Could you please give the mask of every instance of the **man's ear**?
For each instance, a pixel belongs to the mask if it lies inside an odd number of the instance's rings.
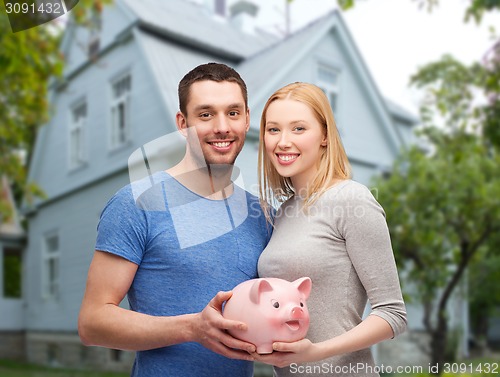
[[[246,113],[246,132],[248,132],[250,127],[250,110],[251,109],[247,108]]]
[[[176,114],[176,125],[179,132],[185,137],[187,137],[187,130],[188,126],[187,123],[187,119],[185,115],[180,111],[179,110]]]

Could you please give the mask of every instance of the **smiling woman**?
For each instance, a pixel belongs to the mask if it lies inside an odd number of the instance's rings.
[[[275,376],[325,376],[323,365],[331,365],[339,368],[338,376],[378,377],[369,347],[404,332],[406,325],[406,313],[383,209],[365,186],[351,180],[349,165],[327,98],[319,87],[306,83],[294,83],[281,88],[270,97],[265,106],[261,120],[259,159],[262,202],[270,212],[271,203],[282,203],[272,221],[274,228],[271,239],[259,258],[258,271],[261,278],[275,277],[291,281],[303,276],[309,276],[313,282],[308,304],[310,316],[310,325],[306,339],[294,342],[274,342],[272,354],[255,356],[256,360],[275,365]],[[368,298],[372,309],[369,316],[362,320]],[[353,366],[363,365],[364,369],[351,372]]]

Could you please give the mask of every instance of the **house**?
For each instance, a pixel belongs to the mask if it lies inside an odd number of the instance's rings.
[[[26,359],[35,363],[70,366],[96,366],[109,369],[128,369],[131,359],[130,353],[81,345],[77,332],[77,317],[84,290],[88,267],[92,257],[99,215],[106,202],[119,188],[148,173],[142,156],[147,154],[150,170],[163,169],[174,164],[183,152],[182,144],[177,142],[174,121],[177,110],[177,84],[185,73],[199,64],[211,61],[223,62],[237,69],[248,84],[251,127],[246,144],[236,164],[243,174],[245,187],[256,192],[258,131],[260,114],[269,95],[280,86],[296,81],[313,82],[322,88],[330,99],[356,181],[368,184],[373,175],[387,171],[400,150],[411,142],[412,129],[419,119],[383,98],[359,52],[340,13],[333,11],[286,38],[282,39],[255,28],[252,22],[258,8],[249,1],[233,1],[231,8],[223,0],[206,1],[204,5],[185,0],[115,0],[113,5],[107,6],[89,29],[68,25],[61,47],[67,61],[63,79],[53,83],[50,96],[53,111],[50,121],[42,127],[38,136],[29,177],[39,184],[48,196],[24,210],[29,223],[28,242],[22,254],[24,265],[22,303],[10,307],[7,299],[0,297],[0,313],[7,307],[9,316],[0,316],[0,331],[4,342],[23,342]],[[379,347],[377,357],[382,361],[392,351]],[[8,339],[2,335],[11,329],[18,335]]]
[[[26,235],[20,223],[18,214],[8,180],[5,176],[0,176],[0,202],[5,205],[5,209],[10,213],[6,216],[0,216],[0,358],[5,358],[17,360],[22,360],[24,357],[24,323],[21,315],[23,308],[23,302],[21,292],[21,284],[23,251],[25,247]]]

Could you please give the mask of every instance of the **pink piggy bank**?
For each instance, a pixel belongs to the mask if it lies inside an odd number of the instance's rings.
[[[309,324],[309,314],[306,304],[306,300],[309,296],[312,284],[311,279],[307,277],[303,277],[292,282],[276,278],[265,278],[248,280],[236,286],[233,290],[233,295],[225,304],[223,314],[225,318],[245,322],[249,328],[245,331],[239,330],[229,332],[232,336],[256,345],[257,353],[264,354],[273,352],[272,345],[275,341],[293,342],[304,338],[308,330]]]

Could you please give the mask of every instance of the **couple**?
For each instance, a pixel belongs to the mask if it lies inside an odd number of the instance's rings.
[[[246,85],[237,72],[223,64],[209,63],[194,68],[179,83],[179,111],[176,116],[177,128],[187,139],[186,154],[178,165],[149,177],[155,184],[136,198],[130,185],[123,187],[108,203],[101,214],[94,256],[91,264],[79,319],[79,333],[84,344],[138,351],[131,376],[161,377],[166,376],[252,376],[254,360],[274,365],[276,376],[299,375],[325,375],[324,364],[344,375],[376,376],[369,346],[404,332],[406,315],[384,213],[367,188],[349,179],[349,166],[327,98],[318,87],[305,83],[294,83],[281,88],[270,97],[263,110],[260,128],[259,166],[261,202],[231,182],[232,166],[242,147],[250,124]],[[308,303],[311,323],[306,339],[292,343],[275,343],[273,354],[257,355],[254,345],[233,338],[226,330],[245,328],[246,324],[222,318],[223,303],[231,297],[231,289],[241,282],[258,277],[277,277],[292,281],[306,275],[312,279],[313,287]],[[367,297],[371,305],[370,315],[362,320]],[[131,310],[118,306],[127,294]],[[275,214],[272,207],[281,204]]]

